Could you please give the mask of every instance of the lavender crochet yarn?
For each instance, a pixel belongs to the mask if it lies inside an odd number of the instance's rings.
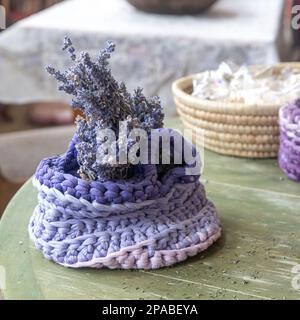
[[[29,233],[37,248],[42,251],[45,257],[64,266],[76,268],[80,267],[138,269],[153,269],[172,265],[198,253],[206,249],[220,237],[221,231],[215,207],[206,197],[204,187],[199,181],[199,176],[185,176],[184,166],[176,167],[169,170],[160,178],[155,165],[145,165],[137,166],[134,177],[126,181],[111,181],[103,182],[82,180],[76,173],[78,166],[76,159],[75,137],[71,143],[68,152],[63,155],[42,160],[33,179],[33,183],[39,191],[38,197],[39,203],[35,209],[29,225]]]
[[[280,146],[279,150],[278,159],[279,165],[284,172],[290,179],[300,182],[300,98],[294,102],[280,109],[279,113],[280,133]]]
[[[111,42],[106,49],[101,51],[96,62],[92,62],[87,53],[82,53],[78,59],[70,39],[65,38],[64,49],[70,53],[73,64],[64,74],[51,67],[47,69],[62,84],[59,88],[74,95],[72,105],[81,109],[86,115],[77,121],[77,130],[65,154],[41,160],[32,182],[38,190],[38,203],[31,218],[28,229],[31,239],[46,258],[67,267],[77,268],[81,267],[137,269],[154,269],[175,264],[206,249],[220,237],[221,231],[219,220],[214,205],[207,199],[203,185],[199,181],[200,174],[199,161],[191,162],[185,159],[186,149],[192,151],[193,159],[201,159],[194,147],[171,129],[161,128],[163,124],[163,112],[158,98],[147,99],[142,93],[142,89],[137,89],[132,96],[128,93],[124,84],[120,84],[114,79],[108,66],[108,59],[115,46]],[[99,138],[99,129],[110,130],[115,136],[118,143],[125,141],[125,149],[137,146],[141,139],[127,138],[127,133],[120,133],[120,120],[124,121],[130,130],[143,130],[148,147],[138,152],[147,158],[157,156],[158,162],[128,162],[112,161],[113,153],[97,153],[107,146],[106,136]],[[153,133],[159,133],[161,139],[154,149],[151,144],[154,139]],[[113,149],[116,155],[120,155],[120,144],[114,149],[115,144],[108,142],[108,149]],[[163,136],[170,136],[169,149],[163,146]],[[178,163],[176,159],[178,155],[185,161]],[[163,162],[166,154],[170,156],[168,162]]]

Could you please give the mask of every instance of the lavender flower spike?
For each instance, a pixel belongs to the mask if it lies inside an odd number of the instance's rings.
[[[80,167],[79,172],[82,177],[91,180],[102,180],[124,178],[128,177],[130,170],[130,164],[114,164],[109,162],[105,163],[96,161],[96,154],[103,142],[97,140],[97,133],[101,129],[111,129],[115,132],[118,144],[119,121],[126,121],[130,131],[133,127],[143,129],[150,133],[150,130],[162,127],[164,115],[162,111],[161,103],[157,97],[147,99],[143,94],[140,88],[136,89],[133,95],[128,92],[124,83],[117,82],[111,73],[109,65],[109,60],[115,49],[114,43],[110,41],[107,42],[107,46],[99,52],[98,56],[95,62],[91,60],[90,55],[86,52],[82,52],[77,55],[70,38],[65,37],[63,47],[63,51],[67,51],[70,55],[72,63],[63,73],[52,67],[47,67],[48,73],[54,76],[60,84],[59,89],[73,96],[71,104],[73,108],[79,108],[86,117],[79,117],[76,122],[77,126],[77,141],[76,145],[77,155],[77,160]],[[132,140],[128,143],[132,145]]]

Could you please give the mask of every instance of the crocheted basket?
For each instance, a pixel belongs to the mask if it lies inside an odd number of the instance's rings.
[[[201,128],[204,132],[204,147],[208,149],[222,154],[250,158],[272,158],[277,157],[279,144],[278,112],[281,105],[247,105],[242,103],[230,102],[224,102],[205,100],[195,97],[190,94],[192,90],[192,82],[194,75],[178,79],[173,84],[172,89],[177,110],[184,124],[187,128],[194,129]],[[289,67],[300,69],[300,65],[296,63],[281,63],[275,67],[279,69]]]
[[[204,187],[199,181],[199,175],[185,175],[187,164],[175,167],[171,167],[162,174],[158,172],[156,165],[136,165],[133,177],[125,181],[85,181],[78,177],[77,172],[78,166],[75,147],[76,135],[72,141],[66,154],[42,160],[33,179],[33,184],[38,190],[38,204],[31,219],[29,226],[29,233],[37,248],[42,251],[45,257],[64,266],[76,268],[80,267],[138,269],[153,269],[172,265],[198,253],[206,249],[220,237],[221,231],[215,207],[206,197]]]
[[[300,182],[300,99],[280,109],[279,115],[280,133],[280,146],[279,150],[278,159],[279,165],[284,172],[290,179]]]

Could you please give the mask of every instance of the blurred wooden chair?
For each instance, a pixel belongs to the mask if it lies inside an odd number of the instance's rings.
[[[59,2],[64,1],[62,0],[0,0],[0,5],[4,6],[6,10],[7,24],[10,25],[15,22],[39,11],[49,7]]]
[[[43,129],[38,129],[22,131],[10,133],[5,133],[0,135],[0,217],[6,205],[12,196],[23,183],[33,175],[37,166],[41,159],[42,159],[48,156],[64,153],[75,131],[75,126],[64,126],[62,127],[55,127]]]

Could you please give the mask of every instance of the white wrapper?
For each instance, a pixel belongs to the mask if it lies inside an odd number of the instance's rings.
[[[262,67],[250,68],[246,66],[239,66],[223,62],[220,65],[217,70],[199,73],[193,80],[193,91],[192,95],[203,99],[230,102],[240,102],[248,105],[257,104],[274,104],[282,105],[290,101],[300,97],[300,71],[295,68],[288,67],[280,69],[275,67]]]

